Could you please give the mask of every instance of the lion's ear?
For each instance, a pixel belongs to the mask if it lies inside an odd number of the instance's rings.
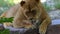
[[[22,7],[25,3],[25,1],[21,1],[20,4]]]

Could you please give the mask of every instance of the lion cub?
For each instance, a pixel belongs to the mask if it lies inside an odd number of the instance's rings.
[[[50,25],[51,21],[50,17],[49,17],[41,3],[40,0],[23,0],[19,3],[21,4],[16,5],[18,6],[18,8],[14,10],[15,9],[11,9],[11,11],[7,11],[4,16],[3,14],[3,16],[8,17],[14,17],[13,26],[16,28],[22,28],[20,27],[27,28],[28,29],[33,27],[35,23],[42,23],[38,26],[39,30],[39,33],[41,34],[45,34],[48,26]],[[17,6],[13,7],[13,8],[17,8],[15,7]],[[16,11],[15,12],[15,10],[16,10]],[[33,24],[33,22],[34,22],[34,23]]]

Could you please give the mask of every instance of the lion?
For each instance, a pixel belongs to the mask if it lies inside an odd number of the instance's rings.
[[[23,0],[17,5],[17,7],[15,6],[16,9],[11,9],[11,10],[9,10],[1,15],[1,17],[5,16],[4,17],[10,18],[9,17],[14,17],[14,20],[13,20],[13,26],[14,28],[27,28],[28,30],[29,28],[33,28],[34,27],[35,28],[36,26],[35,25],[36,23],[40,23],[39,26],[37,26],[39,30],[39,32],[40,34],[45,34],[48,27],[51,24],[51,20],[49,16],[46,12],[43,6],[42,6],[42,3],[40,2],[40,0]],[[13,8],[14,8],[14,7]],[[17,8],[18,7],[18,8]]]

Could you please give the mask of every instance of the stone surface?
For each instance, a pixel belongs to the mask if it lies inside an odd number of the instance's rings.
[[[47,34],[60,34],[60,24],[58,25],[54,25],[49,27],[47,31]]]
[[[60,24],[60,19],[54,19],[56,20],[52,20],[52,25],[56,25]]]
[[[4,27],[1,23],[0,26],[0,30],[4,30]]]
[[[58,25],[52,25],[48,28],[47,33],[48,34],[60,34],[60,24]],[[34,30],[27,30],[25,33],[24,30],[17,30],[19,29],[15,30],[14,29],[10,31],[11,33],[9,34],[17,34],[15,33],[22,34],[36,34],[38,33]]]
[[[52,10],[54,11],[49,11],[48,15],[49,14],[51,18],[52,19],[60,19],[60,10]]]
[[[48,34],[60,34],[60,19],[54,19],[56,20],[52,20],[52,25],[48,28],[47,33]],[[37,34],[37,31],[33,29],[32,31],[32,29],[28,30],[23,28],[19,28],[19,29],[11,27],[9,27],[5,28],[10,30],[10,34]],[[0,24],[0,28],[3,27],[3,26],[4,25]]]

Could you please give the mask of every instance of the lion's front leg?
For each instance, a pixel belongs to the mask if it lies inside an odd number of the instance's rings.
[[[46,18],[45,21],[44,19],[42,23],[39,27],[39,33],[41,34],[45,34],[48,26],[50,26],[48,25],[52,23],[51,22],[50,18]]]
[[[16,28],[22,28],[23,27],[22,22],[20,19],[16,18],[17,19],[14,19],[13,23],[13,27]]]
[[[18,28],[28,28],[28,29],[32,27],[32,25],[29,20],[26,20],[25,17],[21,16],[16,16],[14,19],[13,23],[13,27]]]

